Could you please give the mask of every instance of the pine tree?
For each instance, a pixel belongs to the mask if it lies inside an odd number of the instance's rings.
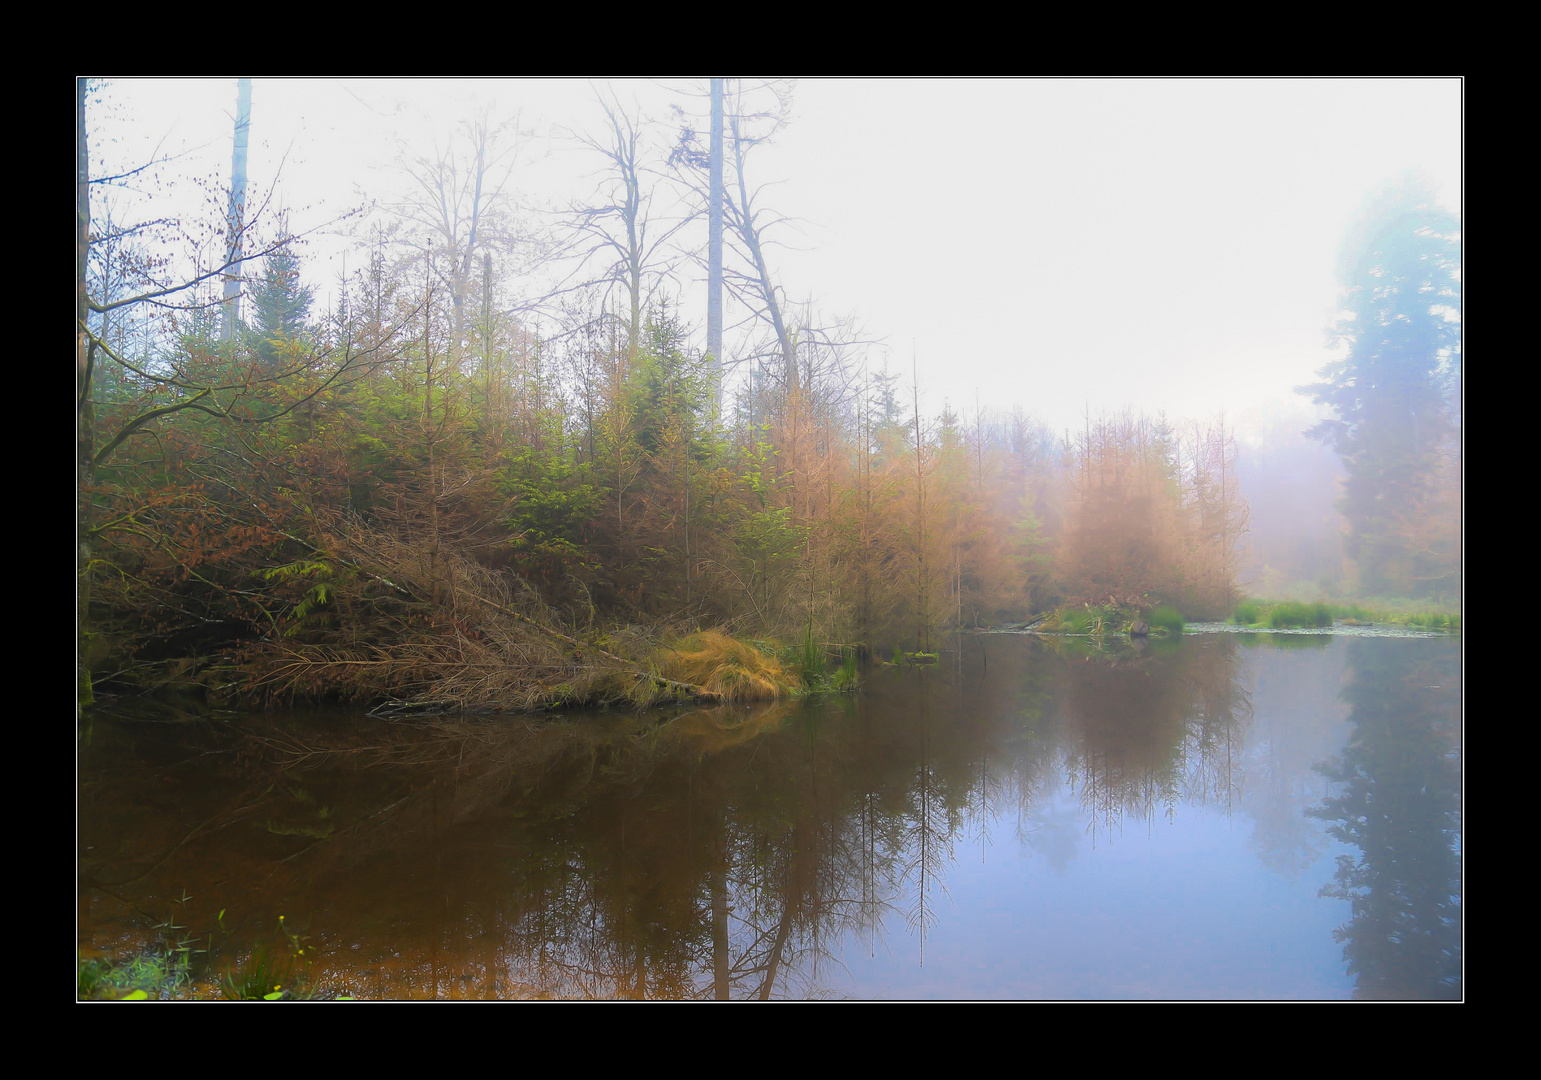
[[[1452,399],[1459,381],[1460,323],[1459,223],[1454,216],[1437,205],[1433,192],[1419,180],[1409,180],[1372,198],[1352,230],[1340,262],[1344,312],[1333,332],[1348,348],[1348,356],[1320,370],[1323,381],[1300,389],[1318,403],[1330,406],[1338,415],[1311,430],[1341,455],[1348,475],[1340,508],[1348,524],[1347,553],[1358,565],[1361,588],[1372,594],[1429,592],[1438,587],[1431,574],[1419,570],[1424,518],[1437,498],[1441,459],[1458,421]]]

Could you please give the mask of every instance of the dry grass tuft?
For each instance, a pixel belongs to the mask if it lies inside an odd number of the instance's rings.
[[[765,701],[796,695],[800,681],[776,659],[717,630],[707,630],[688,635],[673,646],[659,649],[654,658],[659,672],[667,678],[696,685],[720,694],[728,702]]]

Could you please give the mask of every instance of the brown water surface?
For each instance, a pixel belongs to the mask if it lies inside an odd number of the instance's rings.
[[[82,723],[79,757],[80,954],[115,961],[182,943],[195,951],[184,996],[219,996],[221,976],[300,944],[304,959],[283,978],[303,994],[365,998],[1233,998],[1460,997],[1460,644],[1450,641],[1196,635],[1175,642],[1100,651],[1025,637],[967,636],[935,666],[870,669],[864,694],[757,708],[393,723],[341,711],[196,716],[108,703]]]

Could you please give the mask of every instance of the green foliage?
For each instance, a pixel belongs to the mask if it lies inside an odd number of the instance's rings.
[[[1402,624],[1413,628],[1437,632],[1460,633],[1460,614],[1437,612],[1416,612],[1403,615],[1394,615],[1387,618],[1389,622]]]
[[[200,939],[192,935],[172,916],[154,928],[161,940],[159,944],[124,961],[92,960],[77,965],[77,992],[81,1000],[162,1000],[179,997],[192,982],[192,970],[195,957],[207,955],[207,947],[199,947]],[[184,893],[175,903],[183,906],[191,897]]]
[[[811,619],[806,627],[801,646],[801,654],[798,658],[798,669],[805,685],[812,685],[822,680],[824,672],[824,660],[823,651],[816,641]]]
[[[1257,625],[1261,622],[1262,614],[1262,609],[1258,601],[1251,599],[1245,599],[1238,603],[1233,614],[1233,619],[1238,625],[1253,626]]]
[[[257,341],[256,350],[263,359],[270,362],[280,357],[286,343],[305,333],[314,297],[314,288],[302,284],[298,259],[288,248],[268,256],[251,301]]]
[[[1180,634],[1184,632],[1185,620],[1181,613],[1169,606],[1160,606],[1150,611],[1145,620],[1154,628],[1159,628],[1175,634]]]
[[[846,650],[841,666],[829,680],[829,688],[832,693],[855,693],[860,687],[860,674],[858,664],[858,658],[854,650]]]
[[[231,1000],[250,1001],[301,1000],[310,998],[309,977],[314,947],[305,945],[306,938],[288,929],[286,916],[280,915],[275,943],[271,946],[260,943],[254,947],[243,963],[226,971],[222,980],[223,993]]]
[[[1323,602],[1308,603],[1296,602],[1285,602],[1274,606],[1269,616],[1269,625],[1274,628],[1329,627],[1333,625],[1333,617],[1331,609]]]
[[[584,548],[586,530],[601,512],[605,497],[593,481],[591,467],[575,462],[562,447],[523,445],[505,452],[505,464],[497,473],[500,490],[511,500],[511,511],[504,521],[511,534],[512,545],[524,563],[541,576],[557,577],[573,566],[587,566],[593,558]]]
[[[119,964],[104,960],[87,961],[78,966],[77,994],[79,1000],[166,1000],[174,998],[189,985],[191,951],[172,952],[146,952]]]

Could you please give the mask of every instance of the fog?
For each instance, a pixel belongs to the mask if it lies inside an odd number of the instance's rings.
[[[929,411],[972,403],[977,393],[1005,409],[1017,403],[1058,430],[1078,426],[1082,415],[1132,407],[1185,419],[1244,414],[1283,402],[1329,358],[1323,335],[1335,312],[1337,251],[1354,213],[1368,193],[1412,169],[1428,177],[1450,209],[1461,200],[1461,83],[1454,79],[1244,80],[934,80],[806,79],[792,85],[788,121],[751,162],[766,205],[789,220],[775,233],[777,282],[792,307],[810,300],[822,318],[853,316],[873,347],[873,366],[918,367]],[[601,130],[601,93],[657,123],[650,135],[661,158],[683,124],[705,130],[705,79],[655,80],[254,80],[250,179],[289,210],[296,231],[313,230],[303,271],[323,299],[332,293],[371,217],[333,224],[347,210],[388,207],[410,189],[400,164],[451,146],[459,124],[485,115],[513,149],[507,183],[533,238],[556,211],[592,195],[598,160],[576,138]],[[114,79],[96,147],[108,168],[138,164],[156,150],[175,155],[179,179],[227,176],[235,79]],[[695,335],[705,334],[703,272],[686,265],[667,288]],[[700,250],[705,225],[680,236],[682,249]],[[666,217],[684,206],[665,192],[654,211]],[[527,302],[547,278],[537,272],[518,292]]]

